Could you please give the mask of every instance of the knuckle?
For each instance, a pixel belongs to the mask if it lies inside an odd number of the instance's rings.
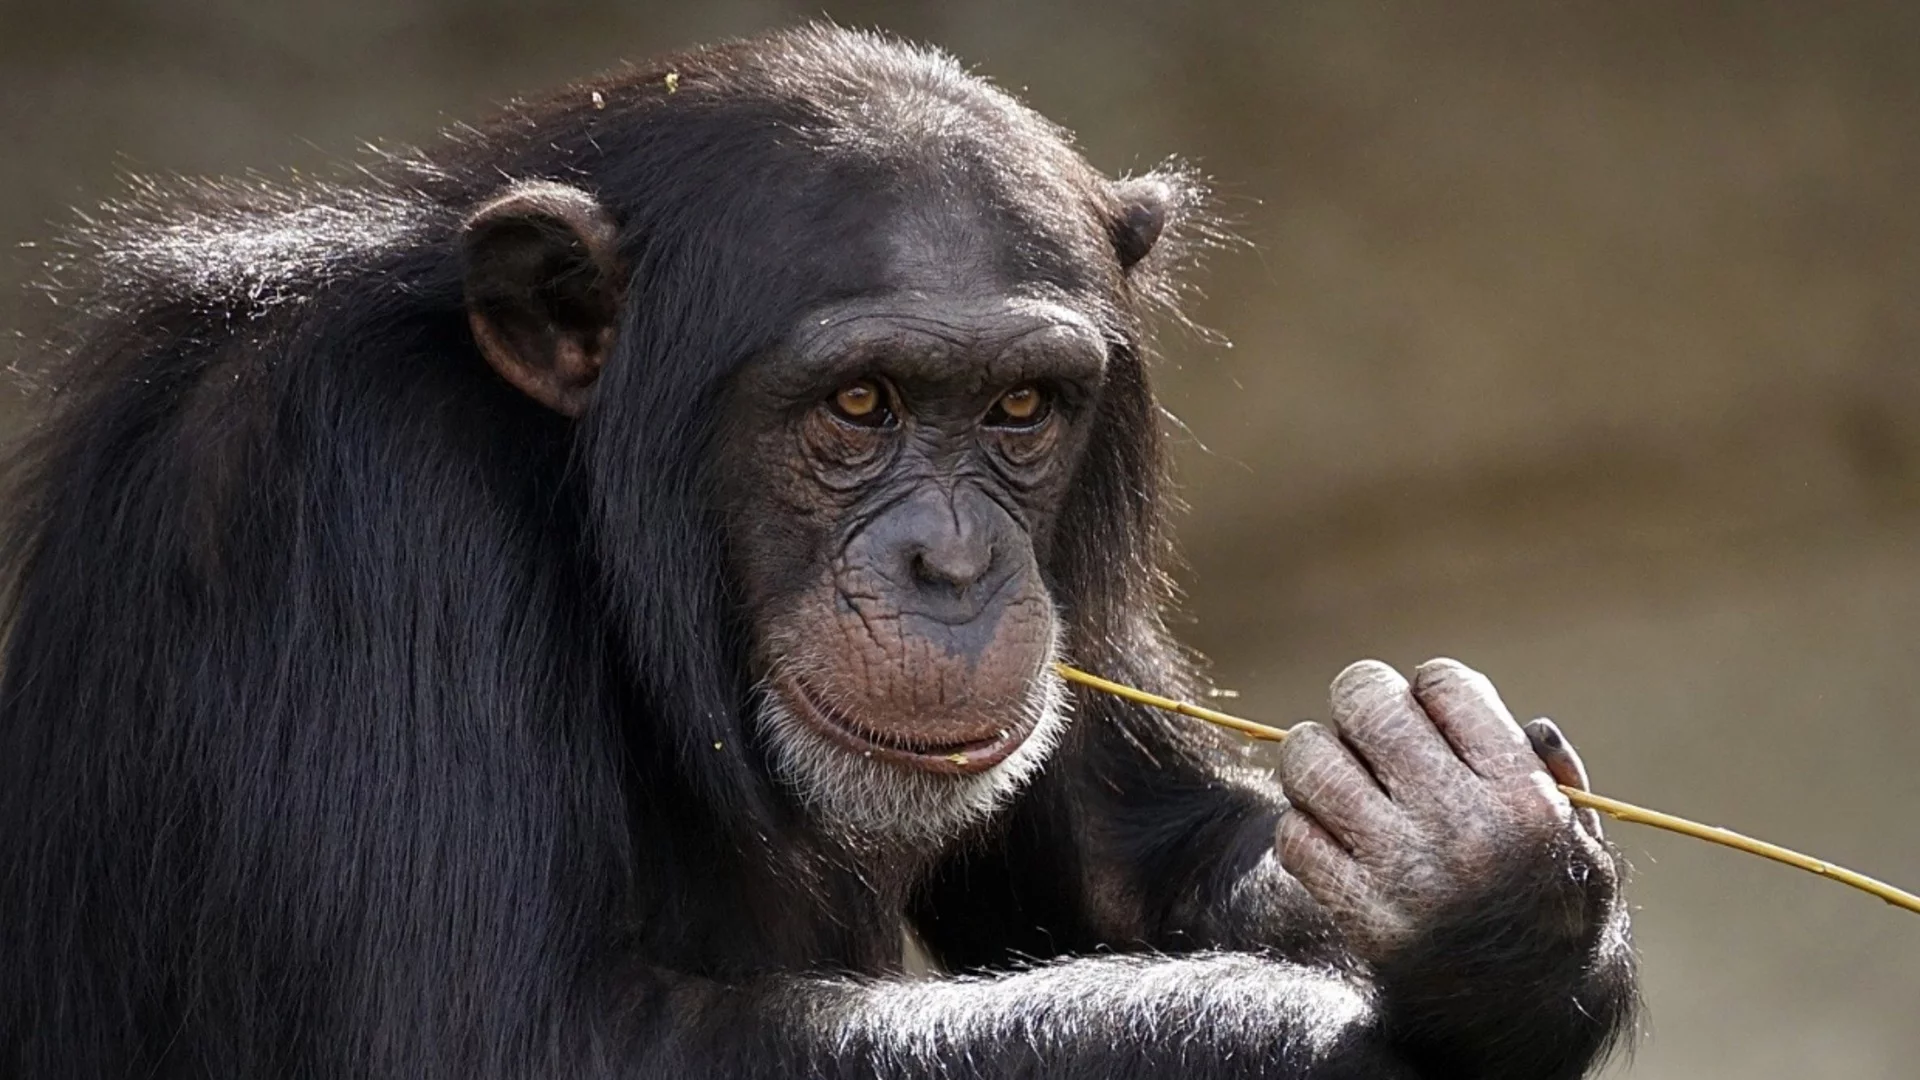
[[[1281,815],[1276,831],[1276,847],[1283,865],[1292,872],[1305,865],[1313,855],[1317,846],[1313,824],[1299,811],[1291,809]]]
[[[1281,764],[1282,783],[1291,793],[1295,787],[1319,789],[1337,785],[1345,781],[1352,770],[1345,752],[1330,735],[1323,734],[1284,757]]]
[[[1332,734],[1321,724],[1311,721],[1304,721],[1291,728],[1288,737],[1281,745],[1278,752],[1279,765],[1283,772],[1299,771],[1322,759],[1335,750]]]
[[[1309,809],[1326,809],[1347,790],[1347,781],[1326,763],[1308,766],[1295,773],[1283,776],[1282,786],[1289,800]]]
[[[1392,751],[1402,747],[1417,735],[1414,710],[1419,707],[1406,692],[1390,693],[1384,691],[1360,700],[1348,714],[1336,717],[1340,730],[1365,740],[1370,749]]]
[[[1467,683],[1477,679],[1484,681],[1485,677],[1475,669],[1455,659],[1444,657],[1436,657],[1423,662],[1415,669],[1415,684],[1424,688]]]
[[[1505,711],[1496,687],[1486,675],[1452,661],[1430,661],[1416,671],[1414,694],[1426,705],[1471,720],[1485,719],[1488,715],[1501,715]]]
[[[1376,660],[1363,660],[1349,665],[1335,679],[1330,688],[1331,703],[1336,719],[1352,715],[1358,710],[1369,707],[1376,702],[1392,702],[1407,690],[1408,682],[1391,666]]]

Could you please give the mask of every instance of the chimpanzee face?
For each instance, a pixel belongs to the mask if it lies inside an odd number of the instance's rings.
[[[749,675],[759,688],[755,730],[781,779],[824,823],[863,838],[922,841],[950,835],[998,806],[1036,771],[1060,735],[1065,695],[1050,666],[1059,651],[1061,619],[1046,574],[1057,521],[1086,446],[1116,337],[1113,290],[1158,236],[1168,190],[1154,182],[1099,183],[1099,195],[1019,213],[996,212],[993,191],[948,200],[899,199],[900,212],[874,214],[858,250],[884,253],[872,287],[808,307],[775,346],[748,360],[730,382],[712,468],[730,570],[750,628]],[[605,256],[613,226],[587,196],[540,184],[507,213],[484,208],[470,227],[469,303],[476,339],[510,382],[559,411],[578,413],[608,352],[620,294],[619,267]]]
[[[755,660],[766,694],[761,720],[787,776],[810,800],[864,830],[946,830],[953,814],[976,815],[1015,787],[1042,761],[1059,728],[1061,696],[1051,671],[1059,622],[1041,570],[1048,537],[1074,466],[1104,371],[1105,342],[1091,318],[1066,303],[965,281],[903,281],[896,291],[831,307],[808,318],[786,346],[743,372],[733,415],[751,436],[730,441],[727,469],[734,560],[755,614]]]
[[[758,721],[784,778],[817,812],[864,835],[926,837],[947,835],[994,808],[1037,770],[1060,734],[1065,696],[1053,671],[1061,625],[1046,574],[1050,544],[1101,394],[1112,336],[1105,295],[1120,267],[1110,224],[1092,213],[1054,218],[1041,227],[1084,229],[1085,237],[1058,237],[1048,249],[1096,252],[1108,265],[1080,274],[1003,256],[1023,238],[1005,233],[1021,224],[957,211],[906,215],[875,225],[888,233],[874,249],[890,252],[882,290],[808,311],[781,346],[749,363],[735,382],[722,469],[732,560],[752,614],[754,663],[764,696]]]

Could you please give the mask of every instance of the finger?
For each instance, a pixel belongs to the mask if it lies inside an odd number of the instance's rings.
[[[1332,912],[1361,906],[1369,894],[1369,876],[1364,867],[1308,812],[1296,806],[1283,813],[1276,827],[1276,852],[1283,868],[1304,886],[1317,903]]]
[[[1435,726],[1472,770],[1487,780],[1515,777],[1539,769],[1539,762],[1529,742],[1489,680],[1479,672],[1451,659],[1428,660],[1416,669],[1411,691]]]
[[[1588,773],[1577,751],[1552,720],[1547,718],[1538,718],[1526,724],[1524,730],[1534,751],[1557,783],[1585,791],[1591,791]],[[1576,815],[1587,832],[1596,838],[1602,835],[1601,818],[1598,812],[1590,808],[1576,808]]]
[[[1351,664],[1336,677],[1330,689],[1332,720],[1343,739],[1355,749],[1392,797],[1398,799],[1469,777],[1455,753],[1416,700],[1407,681],[1392,666],[1370,660]]]
[[[1310,813],[1342,847],[1351,852],[1366,846],[1370,837],[1377,848],[1381,833],[1399,821],[1399,813],[1371,775],[1342,741],[1321,724],[1306,722],[1295,725],[1280,749],[1278,771],[1287,800]]]
[[[1532,748],[1556,782],[1583,790],[1590,790],[1587,771],[1578,753],[1552,720],[1542,717],[1529,722],[1524,729]]]

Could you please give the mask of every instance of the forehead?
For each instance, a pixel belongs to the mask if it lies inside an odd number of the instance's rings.
[[[871,366],[899,376],[965,380],[1010,378],[1037,365],[1070,364],[1076,376],[1101,365],[1112,323],[1117,260],[1087,199],[1064,183],[1029,181],[1024,187],[994,162],[958,162],[951,151],[940,156],[946,168],[927,168],[926,162],[864,161],[859,189],[868,193],[836,229],[842,250],[859,256],[838,284],[817,278],[813,301],[797,313],[779,352],[783,374],[804,381],[842,377],[849,366]]]
[[[868,249],[877,256],[859,293],[825,302],[806,312],[783,349],[789,373],[803,379],[841,377],[851,368],[872,368],[900,378],[991,383],[1050,373],[1087,377],[1102,368],[1111,313],[1102,291],[1110,277],[1098,259],[1114,257],[1094,238],[1076,235],[1075,228],[1091,234],[1092,225],[1064,212],[1035,213],[1032,206],[1011,206],[992,195],[958,191],[947,177],[945,199],[924,191],[904,195],[887,212],[868,218]]]
[[[878,232],[874,248],[884,253],[877,286],[884,291],[966,294],[982,298],[1045,299],[1080,307],[1098,306],[1111,275],[1102,258],[1112,259],[1097,240],[1091,214],[1031,201],[1037,193],[1027,193],[1028,201],[1000,198],[995,193],[947,190],[941,199],[911,192],[873,223]]]
[[[813,82],[809,87],[858,87],[860,92],[814,98],[809,116],[790,129],[795,138],[776,144],[782,179],[763,206],[783,206],[791,239],[774,244],[788,256],[779,274],[799,287],[779,351],[790,358],[856,354],[887,338],[922,355],[944,354],[960,363],[1046,340],[1098,355],[1123,305],[1118,259],[1107,231],[1113,197],[1109,182],[1076,153],[1060,130],[996,90],[957,71],[944,68],[890,77]],[[779,250],[758,253],[779,260]]]

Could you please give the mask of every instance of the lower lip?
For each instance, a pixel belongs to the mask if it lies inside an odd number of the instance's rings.
[[[1031,732],[1031,725],[1023,722],[1010,726],[996,737],[943,747],[915,750],[881,743],[843,723],[799,685],[786,683],[777,689],[781,696],[804,722],[843,748],[863,757],[925,772],[955,775],[974,775],[985,771],[1000,763],[1022,744]]]

